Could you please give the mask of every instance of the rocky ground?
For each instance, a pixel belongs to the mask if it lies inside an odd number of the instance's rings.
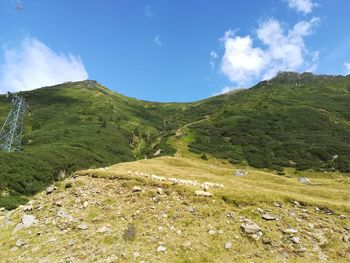
[[[235,177],[230,173],[227,178],[222,175],[213,176],[211,181],[196,175],[173,177],[176,172],[166,159],[168,168],[164,167],[169,173],[153,174],[150,167],[130,163],[124,166],[78,172],[73,178],[69,178],[50,187],[46,191],[35,196],[30,203],[15,210],[0,212],[0,236],[1,262],[245,262],[350,262],[350,228],[349,211],[347,206],[318,206],[304,201],[273,196],[274,200],[261,196],[261,201],[241,203],[235,203],[227,197],[230,191],[236,191],[232,185],[237,185],[247,179]],[[219,169],[213,164],[209,164],[211,170]],[[153,169],[160,173],[159,167]],[[230,169],[226,165],[223,169]]]

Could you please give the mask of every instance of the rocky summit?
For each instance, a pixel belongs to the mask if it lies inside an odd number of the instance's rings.
[[[204,160],[179,157],[161,157],[156,159],[123,163],[103,169],[93,169],[78,171],[73,176],[56,183],[41,193],[34,196],[29,204],[10,211],[2,210],[0,218],[0,242],[2,262],[185,262],[248,262],[290,262],[346,262],[350,255],[349,190],[346,186],[349,180],[340,176],[332,179],[314,175],[310,186],[298,182],[299,175],[289,178],[246,167],[249,173],[244,177],[232,175],[236,168],[230,164],[215,160]],[[204,192],[202,184],[207,186]]]

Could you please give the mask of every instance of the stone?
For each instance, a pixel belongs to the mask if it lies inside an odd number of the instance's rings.
[[[160,155],[162,150],[160,149],[159,149],[154,153],[154,157],[159,156]]]
[[[296,244],[298,244],[300,242],[300,238],[295,236],[294,235],[291,239],[292,242]]]
[[[108,234],[112,231],[106,226],[104,226],[100,228],[97,230],[97,233]]]
[[[345,215],[341,214],[340,216],[339,214],[339,219],[342,219],[343,220],[347,218]]]
[[[269,214],[264,214],[263,213],[262,218],[268,221],[272,220],[276,220],[277,219],[273,216]]]
[[[30,227],[38,223],[38,220],[34,217],[36,216],[24,214],[21,220],[21,223],[20,223],[15,227],[14,232],[18,231],[22,229]]]
[[[49,186],[46,190],[46,194],[50,194],[57,189],[56,188],[56,187],[52,185],[53,186]]]
[[[88,225],[87,224],[83,222],[84,223],[79,224],[77,227],[78,229],[83,230],[87,230],[88,229]]]
[[[300,177],[299,179],[298,177],[298,182],[304,184],[306,184],[307,185],[311,183],[310,179],[306,177]]]
[[[161,245],[159,246],[158,246],[156,251],[159,252],[164,252],[168,249],[167,248]]]
[[[133,257],[136,258],[140,257],[140,253],[137,251],[136,250],[133,254]]]
[[[23,207],[23,211],[25,212],[29,212],[33,210],[33,205],[30,203],[27,204],[27,205]]]
[[[195,193],[195,196],[209,197],[212,197],[212,193],[204,191],[198,190],[199,191],[195,191],[194,195]]]
[[[85,209],[86,207],[87,209],[88,203],[86,200],[83,204],[83,208]]]
[[[157,194],[162,195],[163,193],[163,189],[159,187],[157,189]]]
[[[208,233],[210,234],[208,235],[215,235],[216,233],[216,231],[211,229],[211,231],[210,229]]]
[[[27,243],[23,240],[22,239],[18,239],[16,242],[16,246],[19,247],[21,247]]]
[[[68,244],[69,246],[73,246],[76,242],[75,240],[69,240]]]
[[[260,226],[255,223],[251,222],[246,222],[242,224],[241,225],[241,229],[242,229],[244,233],[249,234],[254,234],[260,231],[261,230]]]
[[[342,238],[343,242],[349,242],[349,235],[344,235]]]
[[[282,208],[282,204],[279,202],[274,202],[275,207],[277,207]]]
[[[289,228],[287,230],[286,228],[283,232],[286,234],[294,234],[298,232],[298,230],[297,229]]]
[[[225,247],[226,250],[230,250],[231,249],[233,245],[231,241],[227,241],[229,242],[226,242]]]
[[[218,230],[218,234],[220,234],[220,235],[224,233],[223,230]]]
[[[141,192],[142,190],[140,186],[134,186],[132,190],[134,192]]]

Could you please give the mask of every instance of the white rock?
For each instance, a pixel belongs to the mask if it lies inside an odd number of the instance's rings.
[[[83,222],[84,223],[79,224],[77,227],[78,229],[83,230],[87,230],[88,229],[88,225],[87,224]]]
[[[286,228],[283,232],[287,234],[294,234],[298,232],[298,230],[297,229],[289,228],[287,230]]]
[[[299,182],[303,184],[310,184],[311,183],[309,178],[305,177],[301,177],[298,179],[298,183]]]
[[[134,192],[141,192],[142,190],[140,186],[134,186],[132,190]]]
[[[246,222],[242,224],[241,225],[241,229],[247,234],[254,234],[260,231],[260,226],[255,223],[251,222]]]
[[[209,235],[215,235],[216,233],[216,231],[211,229],[210,231],[209,229]]]
[[[298,244],[300,242],[300,238],[295,236],[294,235],[291,239],[292,242],[296,244]]]
[[[269,221],[270,220],[275,220],[277,219],[273,216],[269,214],[264,214],[263,213],[262,218]]]
[[[136,250],[133,254],[134,258],[136,258],[140,257],[140,253],[137,251]]]
[[[157,252],[164,252],[168,249],[166,247],[162,246],[158,246],[157,248]]]
[[[99,233],[107,234],[111,232],[111,230],[106,226],[104,226],[100,228],[96,231]]]
[[[164,194],[163,193],[163,189],[158,187],[157,189],[157,193],[160,195]]]
[[[52,185],[53,186],[49,186],[46,190],[46,194],[50,194],[57,189],[56,188],[56,187]]]
[[[228,250],[230,250],[231,249],[233,244],[231,243],[233,242],[229,241],[225,244],[225,249]]]
[[[16,246],[19,247],[21,247],[27,243],[23,240],[22,239],[18,239],[16,242]]]

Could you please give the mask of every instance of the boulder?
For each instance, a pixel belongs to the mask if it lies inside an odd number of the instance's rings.
[[[268,221],[272,220],[276,220],[276,217],[273,216],[269,214],[264,214],[263,213],[262,218]]]
[[[46,190],[46,194],[50,194],[57,189],[56,188],[56,187],[52,185],[53,186],[49,186]]]
[[[157,252],[164,252],[168,249],[165,247],[160,245],[160,246],[157,247]]]
[[[257,233],[261,230],[260,226],[253,222],[244,222],[246,223],[241,224],[241,229],[242,229],[244,233],[249,234],[253,234]]]
[[[141,192],[142,190],[140,186],[134,186],[132,190],[134,192]]]

